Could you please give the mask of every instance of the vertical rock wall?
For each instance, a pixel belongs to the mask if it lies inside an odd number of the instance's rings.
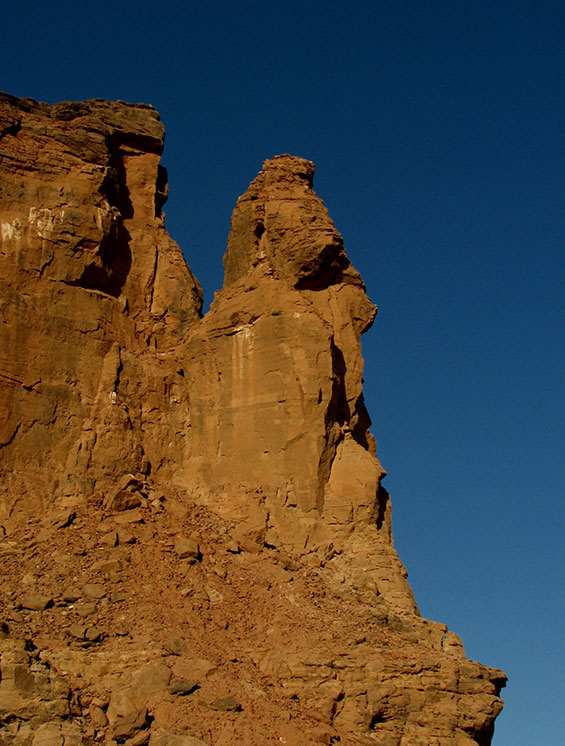
[[[43,510],[63,497],[79,497],[108,485],[126,471],[150,473],[152,457],[159,462],[169,456],[146,452],[144,433],[166,417],[171,407],[167,389],[174,385],[174,366],[163,363],[164,352],[175,346],[201,314],[201,290],[163,226],[162,206],[166,198],[166,172],[159,164],[165,130],[152,107],[100,102],[62,103],[53,107],[0,94],[0,258],[3,266],[0,281],[0,389],[4,414],[0,428],[0,516],[7,521]]]

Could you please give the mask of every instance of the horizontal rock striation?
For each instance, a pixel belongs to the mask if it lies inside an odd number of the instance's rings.
[[[0,551],[6,570],[2,585],[0,741],[7,745],[123,743],[130,745],[262,744],[490,744],[505,674],[466,659],[460,639],[444,626],[421,618],[392,542],[390,503],[363,399],[361,338],[377,314],[322,202],[313,190],[314,164],[286,154],[267,161],[234,209],[224,264],[225,284],[203,318],[201,289],[163,226],[167,175],[160,162],[165,130],[152,106],[94,101],[48,105],[0,94],[0,203],[2,275],[0,279],[0,388],[5,415],[0,426]]]

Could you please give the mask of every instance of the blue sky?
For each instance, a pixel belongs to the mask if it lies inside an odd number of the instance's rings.
[[[168,127],[164,160],[171,181],[166,224],[205,289],[208,303],[222,281],[222,260],[232,207],[267,157],[287,151],[317,163],[316,184],[380,313],[364,342],[366,397],[392,498],[395,542],[424,615],[444,622],[461,635],[469,656],[507,671],[506,707],[496,726],[494,746],[561,746],[565,741],[563,718],[563,385],[563,323],[560,303],[565,235],[565,5],[561,2],[456,0],[312,2],[96,2],[9,3],[2,11],[1,89],[48,102],[99,97],[153,103]]]

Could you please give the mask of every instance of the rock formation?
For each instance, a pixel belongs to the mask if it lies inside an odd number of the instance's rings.
[[[151,106],[96,101],[48,105],[0,94],[0,168],[1,274],[0,385],[4,415],[0,427],[0,554],[3,559],[0,703],[0,744],[116,744],[164,746],[342,743],[390,746],[490,744],[505,675],[466,658],[459,638],[444,626],[421,618],[392,543],[390,504],[363,400],[360,337],[372,324],[376,311],[330,217],[312,188],[314,165],[286,154],[269,160],[235,206],[225,259],[225,284],[203,318],[201,289],[164,227],[162,208],[167,196],[166,173],[160,162],[165,130]]]

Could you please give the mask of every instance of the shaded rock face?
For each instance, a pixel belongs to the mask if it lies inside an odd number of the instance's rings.
[[[2,688],[9,694],[0,737],[7,744],[90,743],[107,737],[109,743],[327,743],[400,745],[490,743],[505,674],[466,659],[459,639],[443,625],[421,619],[392,542],[390,506],[362,392],[361,338],[377,314],[323,204],[313,190],[313,163],[287,154],[270,159],[234,208],[226,255],[224,286],[203,319],[201,289],[162,224],[167,175],[160,162],[164,133],[158,114],[150,106],[96,101],[48,105],[0,94],[0,202],[2,276],[0,280],[0,390],[5,412],[0,427],[0,551],[6,565]],[[74,554],[85,587],[69,589],[66,559]]]

